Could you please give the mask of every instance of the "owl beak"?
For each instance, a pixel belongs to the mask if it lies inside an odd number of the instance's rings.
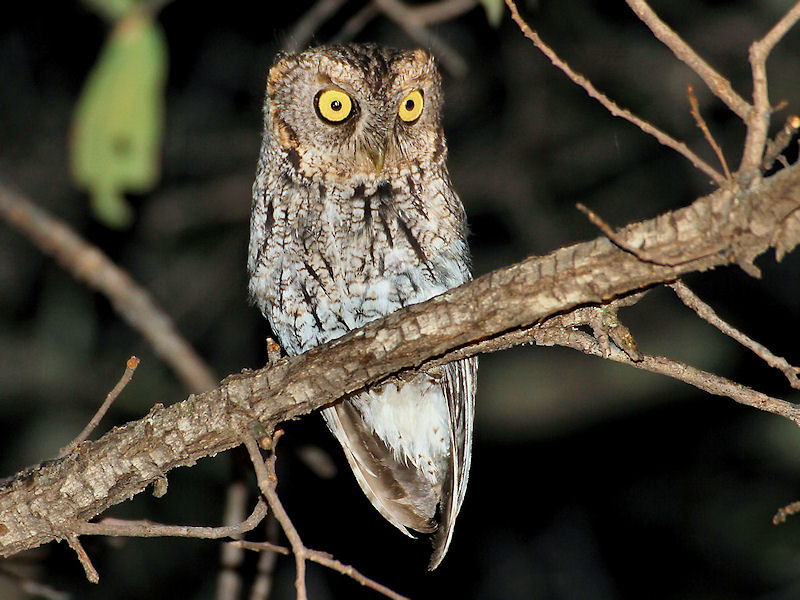
[[[371,148],[368,152],[369,157],[374,167],[377,174],[381,173],[384,167],[385,160],[386,154],[386,147],[384,143],[375,148]]]

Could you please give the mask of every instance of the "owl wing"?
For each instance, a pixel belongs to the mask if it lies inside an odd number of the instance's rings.
[[[364,493],[381,515],[408,536],[415,537],[408,529],[430,534],[437,529],[435,513],[439,495],[421,475],[417,467],[396,460],[387,446],[364,421],[361,413],[350,400],[346,400],[322,411],[327,424],[341,444],[353,472]]]
[[[477,376],[477,356],[445,365],[442,389],[447,402],[450,420],[450,454],[449,471],[443,483],[443,490],[440,508],[439,525],[433,540],[433,552],[429,564],[429,570],[435,569],[440,563],[447,551],[452,537],[455,521],[464,498],[469,474],[471,459],[472,433],[474,417]]]

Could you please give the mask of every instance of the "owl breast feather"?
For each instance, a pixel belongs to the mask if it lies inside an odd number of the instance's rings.
[[[283,177],[272,178],[256,202],[262,205],[254,208],[251,242],[251,293],[285,347],[292,354],[300,353],[410,304],[422,302],[469,279],[465,243],[457,233],[464,228],[457,220],[464,217],[448,208],[442,189],[434,197],[442,206],[429,205],[420,210],[419,199],[412,194],[408,186],[392,186],[385,182],[371,185],[367,182],[349,186],[297,185]],[[259,216],[262,220],[261,233],[255,221]]]

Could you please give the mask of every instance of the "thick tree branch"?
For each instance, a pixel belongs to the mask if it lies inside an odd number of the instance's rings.
[[[218,387],[167,408],[157,404],[145,418],[114,429],[95,442],[84,442],[69,455],[26,470],[0,485],[0,555],[6,556],[58,539],[70,539],[88,520],[145,489],[176,467],[186,466],[240,444],[242,432],[256,420],[269,431],[278,423],[305,414],[397,372],[480,351],[481,344],[580,306],[602,303],[693,272],[733,263],[747,266],[770,247],[788,253],[800,240],[800,228],[793,227],[800,210],[800,166],[795,165],[765,180],[756,188],[748,191],[718,190],[686,207],[617,231],[626,244],[665,259],[658,263],[642,261],[603,238],[563,248],[543,257],[533,257],[493,272],[427,302],[410,306],[301,356],[282,359],[269,368],[228,377]]]

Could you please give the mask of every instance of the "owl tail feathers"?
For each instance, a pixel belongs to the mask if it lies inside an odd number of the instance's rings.
[[[390,450],[364,423],[358,410],[349,402],[345,401],[322,411],[328,425],[341,444],[353,472],[363,492],[382,516],[409,537],[415,537],[411,530],[422,533],[432,533],[437,530],[436,510],[439,493],[419,472],[413,465],[409,466],[394,459]]]
[[[449,494],[445,493],[442,501],[439,506],[440,513],[438,518],[439,526],[432,538],[433,552],[428,565],[428,570],[432,571],[438,567],[448,550],[452,537],[456,518],[460,507],[457,493],[454,488],[454,482],[459,479],[458,475],[455,471],[457,465],[451,460],[451,470],[445,478],[442,485],[442,490],[450,490]]]

